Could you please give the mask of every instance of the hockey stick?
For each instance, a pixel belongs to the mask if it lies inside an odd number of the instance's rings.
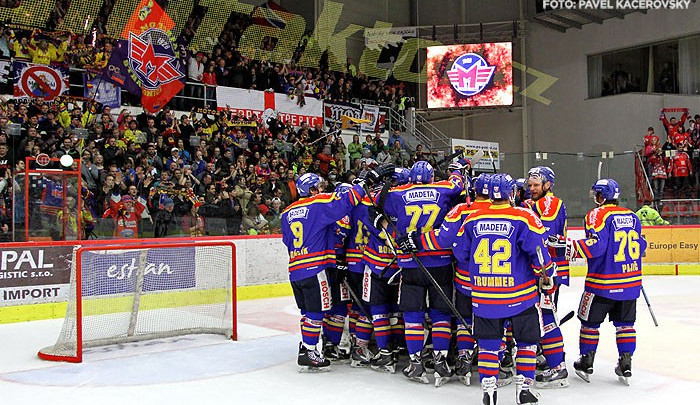
[[[544,283],[548,285],[550,284],[550,279],[548,275],[546,273],[544,260],[542,251],[541,246],[538,245],[536,249],[537,255],[538,260],[540,265],[540,275],[543,280]]]
[[[373,319],[372,318],[371,316],[362,303],[362,302],[351,287],[347,280],[343,280],[343,283],[347,289],[350,295],[355,302],[358,306],[363,315],[369,320]]]
[[[456,318],[469,330],[471,330],[471,328],[464,319],[442,289],[438,283],[429,271],[423,264],[415,253],[415,252],[410,251],[411,256],[421,270],[436,290],[441,298],[445,303]],[[370,198],[373,206],[383,215],[387,218],[387,222],[390,226],[395,234],[399,235],[397,227],[388,218],[382,207],[380,207]],[[389,235],[385,227],[380,224],[386,234]]]
[[[559,322],[559,326],[560,326],[568,321],[574,317],[575,313],[574,311],[571,311],[565,315]]]
[[[656,318],[654,313],[647,295],[643,286],[641,286],[641,291],[645,300],[651,316],[653,321],[656,327],[660,326],[659,325]]]

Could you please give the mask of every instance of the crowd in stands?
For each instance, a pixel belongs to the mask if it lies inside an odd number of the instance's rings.
[[[294,179],[306,172],[316,172],[328,180],[330,190],[339,182],[349,182],[362,171],[375,164],[393,162],[400,166],[410,166],[414,160],[434,158],[419,147],[413,152],[409,152],[399,130],[395,131],[385,142],[379,134],[367,135],[362,143],[357,135],[348,146],[337,131],[325,132],[319,124],[312,129],[305,123],[295,128],[273,119],[265,123],[258,119],[243,121],[226,110],[176,115],[168,106],[155,115],[144,112],[134,116],[127,109],[117,112],[91,101],[76,102],[66,99],[50,104],[36,98],[27,104],[4,99],[0,104],[0,138],[0,195],[4,209],[0,217],[6,240],[10,239],[13,214],[17,230],[22,230],[25,220],[30,220],[33,228],[50,228],[52,239],[75,238],[79,232],[75,217],[66,228],[61,217],[55,217],[62,208],[63,201],[50,201],[52,177],[48,175],[38,187],[48,191],[34,193],[30,199],[29,219],[25,217],[22,195],[12,204],[13,186],[22,190],[25,157],[36,157],[43,153],[58,158],[66,154],[81,162],[84,211],[80,218],[87,236],[110,237],[160,236],[218,234],[255,234],[279,231],[281,210],[298,198]],[[67,192],[66,204],[74,208],[78,192]],[[8,135],[10,124],[20,124],[20,135]],[[110,234],[93,229],[97,223],[105,224]],[[87,129],[87,136],[79,136],[80,129]]]
[[[700,198],[700,138],[700,114],[691,115],[687,109],[663,109],[660,118],[666,133],[665,142],[661,144],[661,139],[655,132],[653,127],[649,127],[643,139],[643,158],[647,176],[651,184],[654,197],[654,203],[659,209],[663,199],[695,199]],[[668,116],[672,113],[681,114],[680,117]]]

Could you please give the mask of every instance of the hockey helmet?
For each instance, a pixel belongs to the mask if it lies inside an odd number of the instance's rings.
[[[425,184],[432,183],[434,175],[434,170],[432,166],[426,161],[418,161],[410,168],[410,174],[409,178],[410,182],[420,184],[420,183]]]
[[[352,187],[352,185],[347,183],[338,183],[335,188],[334,192],[338,194],[341,194],[349,191]]]
[[[301,197],[308,197],[310,194],[311,188],[319,188],[322,180],[317,174],[313,173],[305,173],[297,179],[296,184],[297,189]]]
[[[519,191],[523,191],[524,192],[523,197],[525,199],[530,199],[531,197],[529,188],[527,185],[527,179],[523,178],[518,178],[520,179],[516,179],[516,185]]]
[[[499,173],[491,176],[489,183],[489,197],[493,200],[503,200],[512,199],[514,195],[515,185],[515,180],[511,176],[507,174],[503,174]]]
[[[528,178],[532,178],[541,181],[542,185],[549,181],[551,187],[553,187],[555,183],[555,175],[554,171],[550,168],[545,166],[540,166],[532,168],[528,171]]]
[[[593,185],[591,191],[591,195],[597,203],[596,197],[600,193],[605,201],[618,200],[620,195],[620,188],[618,184],[615,180],[611,179],[598,179]]]
[[[405,168],[398,167],[394,169],[394,173],[391,178],[395,181],[397,185],[403,185],[409,183],[411,171],[409,169]]]
[[[474,179],[473,184],[474,191],[475,195],[489,196],[489,185],[491,174],[486,173],[482,173]]]

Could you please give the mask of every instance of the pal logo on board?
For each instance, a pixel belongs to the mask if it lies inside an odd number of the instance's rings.
[[[459,93],[465,96],[473,96],[483,91],[493,76],[496,66],[490,66],[481,55],[473,53],[467,53],[457,58],[450,69],[447,73],[448,77],[453,88]]]

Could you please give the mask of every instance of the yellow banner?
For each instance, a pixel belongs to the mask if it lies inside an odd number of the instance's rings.
[[[647,248],[643,259],[644,263],[696,263],[700,262],[700,226],[683,226],[679,227],[665,226],[657,227],[643,227],[642,231],[642,235],[647,242]]]

